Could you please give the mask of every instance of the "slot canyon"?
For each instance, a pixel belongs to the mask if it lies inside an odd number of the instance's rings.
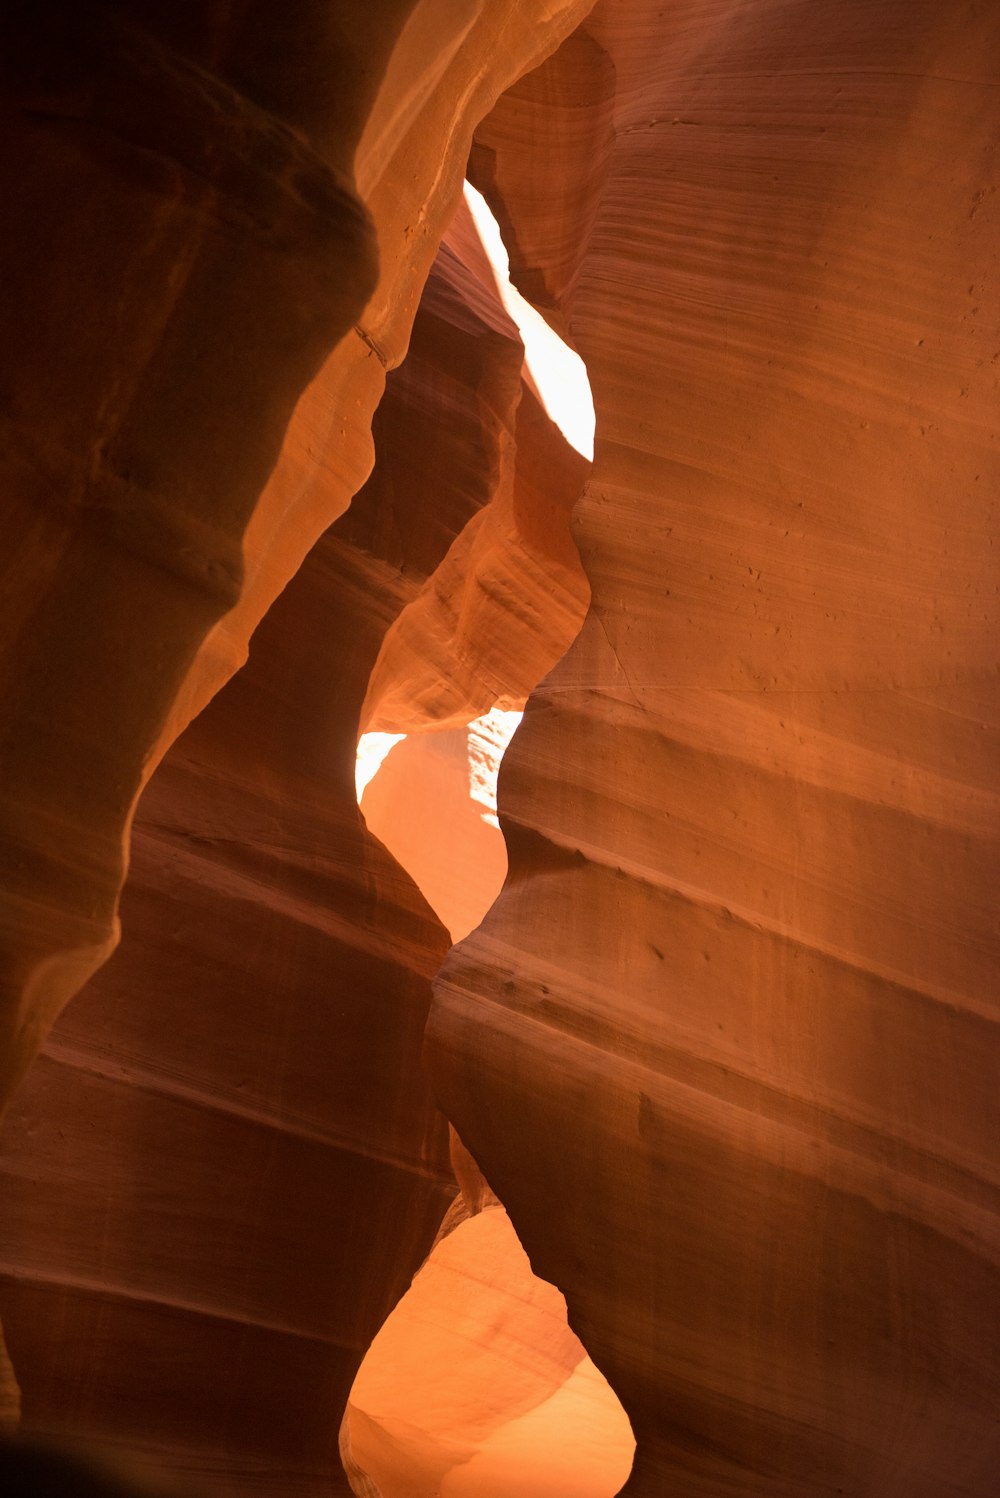
[[[0,241],[0,567],[0,1498],[615,1498],[995,1498],[1000,1482],[1000,572],[994,545],[1000,474],[1000,6],[980,0],[12,0],[0,16],[5,212]]]

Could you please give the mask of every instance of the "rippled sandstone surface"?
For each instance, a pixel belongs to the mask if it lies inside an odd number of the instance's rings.
[[[500,786],[512,877],[485,925],[447,959],[427,1034],[433,1093],[499,1193],[534,1267],[567,1295],[572,1325],[625,1404],[639,1443],[629,1494],[694,1498],[993,1498],[998,1399],[997,834],[997,164],[1000,19],[987,3],[599,0],[581,31],[508,93],[478,131],[470,168],[503,223],[519,283],[585,355],[598,408],[596,463],[575,526],[594,601],[578,643],[532,699]],[[5,546],[0,669],[4,707],[3,1098],[11,1097],[58,1011],[111,951],[135,797],[184,725],[194,724],[150,781],[124,898],[122,951],[84,992],[15,1098],[5,1139],[3,1313],[28,1417],[111,1436],[232,1492],[316,1493],[336,1482],[336,1429],[352,1367],[425,1250],[449,1193],[443,1126],[419,1068],[429,977],[447,943],[412,887],[362,835],[350,797],[352,739],[380,639],[432,566],[399,567],[385,494],[338,539],[324,534],[365,480],[385,366],[399,362],[480,115],[579,20],[586,5],[165,6],[14,6],[3,20],[5,196],[3,381]],[[439,527],[435,563],[500,473],[515,384],[502,356],[469,365],[498,414],[488,443],[460,438],[464,398],[453,394],[457,441],[439,459],[464,465],[479,498]],[[476,663],[461,679],[430,672],[419,697],[438,716],[479,703]],[[412,710],[410,666],[378,687]],[[206,709],[264,616],[248,666]],[[410,484],[419,485],[421,420],[411,414]]]
[[[513,868],[507,889],[479,931],[452,952],[437,986],[429,1046],[439,1098],[511,1214],[536,1270],[566,1291],[572,1323],[624,1402],[639,1442],[629,1494],[987,1496],[996,1484],[998,1364],[997,1025],[997,388],[997,11],[980,5],[601,4],[572,43],[507,96],[479,132],[472,163],[521,257],[520,278],[570,329],[587,363],[598,413],[595,464],[575,525],[594,600],[580,640],[532,698],[501,775],[500,808]],[[563,168],[551,192],[538,143],[544,137]],[[592,124],[602,110],[610,128],[597,149]]]
[[[416,890],[360,823],[352,785],[360,709],[384,632],[474,513],[494,497],[505,443],[511,471],[549,495],[565,446],[537,412],[515,457],[522,349],[491,288],[445,249],[428,289],[407,370],[379,410],[381,466],[341,534],[326,530],[369,475],[372,415],[390,366],[402,359],[441,234],[453,219],[472,127],[503,86],[571,27],[580,6],[532,7],[532,28],[518,28],[516,7],[385,6],[348,24],[347,7],[296,6],[271,30],[262,9],[105,7],[39,8],[5,17],[6,168],[20,215],[7,242],[9,354],[32,353],[6,375],[8,545],[2,644],[5,696],[2,1090],[6,1102],[0,1302],[20,1389],[4,1360],[0,1385],[8,1418],[21,1400],[26,1427],[113,1443],[222,1493],[347,1491],[336,1448],[339,1419],[360,1357],[426,1251],[453,1194],[445,1121],[434,1109],[419,1061],[430,985],[448,941]],[[190,719],[195,721],[151,779],[131,841],[122,948],[64,1014],[18,1094],[13,1091],[65,1000],[115,943],[125,843],[139,786]],[[266,610],[249,665],[202,711],[246,654],[246,638]],[[129,483],[109,474],[125,445]],[[198,579],[226,577],[208,601]]]

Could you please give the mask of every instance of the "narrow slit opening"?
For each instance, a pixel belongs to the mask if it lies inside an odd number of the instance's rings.
[[[453,1131],[452,1156],[460,1191],[422,1268],[370,1347],[352,1389],[341,1437],[342,1456],[354,1491],[365,1498],[515,1498],[612,1498],[628,1479],[635,1445],[630,1424],[617,1398],[569,1326],[565,1300],[558,1288],[536,1277],[506,1212]],[[494,679],[494,699],[486,710],[463,720],[445,709],[437,720],[416,685],[407,718],[405,681],[385,661],[394,650],[412,660],[427,610],[444,589],[445,561],[387,635],[364,709],[356,772],[358,802],[369,828],[407,871],[457,943],[477,927],[502,888],[507,869],[506,849],[497,814],[496,789],[499,765],[521,719],[525,696],[534,684]],[[495,280],[497,296],[519,330],[525,348],[523,381],[574,451],[589,460],[593,453],[594,410],[583,362],[509,283],[507,258],[495,219],[481,196],[467,184],[464,201]],[[581,596],[572,628],[543,670],[550,669],[579,629],[586,601]],[[464,561],[475,568],[474,551]]]

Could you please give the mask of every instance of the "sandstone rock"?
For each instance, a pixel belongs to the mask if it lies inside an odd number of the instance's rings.
[[[438,1243],[406,1296],[375,1341],[352,1392],[350,1407],[350,1451],[380,1498],[468,1498],[472,1495],[531,1492],[534,1498],[606,1498],[617,1491],[629,1473],[632,1441],[627,1419],[566,1323],[565,1303],[558,1290],[535,1277],[502,1207],[490,1206],[461,1223]]]
[[[337,1426],[361,1357],[428,1250],[455,1192],[445,1119],[434,1110],[420,1060],[431,979],[448,939],[412,883],[364,826],[355,803],[354,756],[363,697],[387,627],[482,509],[497,501],[504,461],[517,476],[518,543],[565,554],[570,489],[582,481],[579,461],[521,389],[521,346],[488,281],[451,249],[438,258],[413,333],[410,359],[391,380],[376,423],[380,463],[349,513],[321,539],[257,631],[248,663],[179,739],[149,783],[136,820],[120,950],[62,1016],[11,1108],[0,1154],[5,1227],[0,1298],[29,1428],[105,1441],[228,1494],[346,1492],[337,1450]],[[541,609],[538,580],[513,568],[505,605]],[[554,661],[583,614],[581,597],[565,634],[555,604],[543,635]],[[513,672],[507,691],[530,685]]]
[[[519,8],[405,0],[371,7],[300,0],[289,6],[206,4],[178,9],[140,0],[105,5],[44,0],[8,6],[0,23],[0,83],[5,105],[0,173],[8,212],[0,265],[4,286],[0,407],[5,433],[2,479],[8,514],[0,640],[0,679],[5,711],[0,812],[6,896],[0,918],[0,1113],[60,1010],[114,948],[131,821],[139,791],[171,743],[245,658],[250,633],[323,531],[344,509],[371,467],[370,421],[389,367],[402,358],[419,295],[459,191],[471,129],[509,80],[556,45],[585,7],[580,0],[552,0],[532,9],[532,27],[522,27]]]
[[[481,131],[472,166],[508,231],[516,278],[585,354],[599,407],[596,465],[576,524],[594,600],[579,643],[531,701],[502,788],[512,872],[487,924],[448,960],[429,1033],[436,1092],[628,1413],[640,1441],[629,1494],[990,1498],[998,1464],[996,1084],[996,574],[990,551],[995,462],[997,16],[984,5],[600,0],[583,33],[508,96]],[[400,360],[479,114],[585,11],[579,5],[472,5],[166,7],[134,4],[8,6],[3,29],[5,243],[2,406],[8,517],[0,670],[4,706],[1,1099],[6,1103],[64,1001],[110,952],[135,798],[182,728],[195,725],[149,784],[127,898],[136,938],[67,1013],[13,1108],[5,1137],[3,1302],[29,1423],[82,1427],[201,1474],[217,1491],[319,1494],[335,1484],[337,1414],[362,1349],[427,1247],[447,1195],[444,1129],[416,1069],[429,974],[445,939],[409,883],[363,835],[351,801],[351,744],[375,652],[405,603],[423,600],[380,659],[365,726],[464,719],[497,690],[512,618],[521,658],[549,612],[517,614],[515,580],[527,558],[564,621],[582,595],[518,501],[528,431],[501,319],[468,339],[440,335],[484,374],[478,413],[446,366],[426,373],[462,475],[428,530],[403,515],[420,457],[389,459],[401,502],[374,487],[281,592],[365,477],[385,368]],[[249,668],[204,712],[269,608]],[[420,591],[449,546],[449,586]]]
[[[378,638],[378,615],[357,611],[366,572],[333,537],[319,546],[258,631],[249,663],[180,740],[147,788],[135,829],[121,950],[62,1016],[12,1107],[4,1138],[5,1244],[2,1309],[27,1425],[121,1444],[175,1471],[198,1473],[211,1492],[320,1494],[339,1490],[336,1426],[360,1357],[427,1249],[453,1193],[444,1120],[435,1113],[419,1064],[430,977],[447,947],[446,936],[413,887],[361,825],[350,779],[351,731]]]
[[[539,98],[563,97],[542,81],[520,86],[483,130],[517,246],[583,246],[560,307],[590,370],[599,422],[595,467],[575,523],[594,598],[582,638],[530,702],[500,783],[512,875],[484,926],[448,958],[429,1032],[436,1084],[446,1110],[507,1207],[537,1270],[566,1291],[571,1321],[629,1410],[639,1445],[628,1493],[989,1495],[995,1487],[999,1233],[996,1165],[996,567],[989,547],[995,450],[997,15],[980,7],[661,6],[599,3],[585,28],[615,70],[614,134],[596,208],[583,192],[571,228],[537,190]],[[555,250],[536,260],[540,278],[562,263]]]
[[[387,368],[402,358],[420,292],[460,188],[471,129],[509,80],[556,45],[585,7],[579,0],[549,0],[523,29],[516,10],[444,3],[338,7],[300,0],[278,20],[260,3],[238,14],[215,2],[175,15],[148,3],[70,6],[14,6],[4,21],[6,118],[3,178],[10,223],[28,231],[6,239],[4,344],[13,358],[3,386],[11,522],[0,656],[7,714],[4,811],[10,867],[1,1016],[6,1101],[60,1007],[113,948],[128,826],[140,787],[173,739],[244,659],[248,635],[324,529],[343,511],[371,468],[370,423]],[[381,251],[376,284],[372,218]]]

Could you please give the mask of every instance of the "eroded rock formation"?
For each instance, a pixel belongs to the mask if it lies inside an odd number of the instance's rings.
[[[164,8],[152,0],[82,5],[44,3],[10,7],[4,22],[5,190],[11,220],[26,232],[5,237],[5,346],[12,352],[5,393],[9,571],[3,632],[8,899],[4,912],[3,1099],[9,1095],[63,1002],[112,950],[128,823],[141,785],[166,747],[243,659],[248,635],[318,536],[344,509],[371,467],[370,424],[387,368],[402,358],[420,291],[458,195],[472,128],[499,91],[565,34],[585,7],[577,0],[533,5],[528,28],[514,6],[455,5],[454,0],[350,8],[303,0],[277,17],[267,5]]]
[[[0,952],[0,1109],[4,1108],[61,1007],[113,950],[130,823],[139,790],[169,745],[245,658],[247,637],[322,532],[344,509],[371,467],[370,421],[388,368],[401,359],[427,272],[457,199],[473,126],[507,82],[555,46],[585,7],[577,0],[532,5],[527,28],[516,6],[403,1],[368,7],[303,0],[278,12],[263,4],[42,3],[7,7],[2,23],[3,179],[9,228],[3,247],[3,488],[7,519],[2,630],[4,890]],[[5,1360],[0,1385],[8,1415],[16,1398]]]
[[[600,0],[582,29],[504,98],[479,131],[470,167],[508,234],[515,277],[585,355],[599,412],[595,468],[576,516],[593,602],[578,644],[529,703],[500,801],[512,866],[495,909],[447,961],[427,1039],[435,1095],[498,1191],[536,1271],[566,1294],[572,1325],[622,1398],[639,1441],[628,1492],[647,1498],[992,1498],[999,1456],[995,434],[999,18],[979,0]],[[133,839],[125,943],[66,1013],[17,1097],[5,1130],[1,1308],[30,1423],[80,1430],[197,1474],[214,1492],[336,1492],[338,1419],[357,1361],[430,1242],[452,1191],[445,1127],[419,1067],[429,981],[447,939],[409,882],[363,832],[352,798],[353,741],[367,693],[366,727],[459,722],[527,686],[539,619],[571,617],[573,555],[550,521],[576,482],[565,465],[553,500],[546,457],[552,435],[526,397],[519,401],[519,350],[457,237],[426,300],[394,417],[391,392],[374,423],[384,462],[337,530],[327,530],[365,481],[373,417],[386,371],[402,357],[475,127],[505,86],[550,53],[586,3],[9,6],[4,18],[3,497],[7,519],[0,668],[4,706],[1,1102],[7,1102],[64,1002],[110,953],[136,796],[157,764]],[[552,612],[522,610],[512,628],[512,578],[552,579]],[[406,603],[422,598],[368,685],[386,631]]]
[[[5,1227],[0,1300],[29,1429],[104,1441],[178,1474],[195,1473],[216,1493],[346,1493],[338,1455],[338,1425],[359,1361],[430,1246],[455,1192],[445,1119],[433,1108],[420,1058],[432,977],[449,941],[412,883],[364,827],[355,804],[354,759],[364,697],[387,630],[404,605],[417,606],[424,635],[449,620],[436,646],[443,688],[471,712],[483,691],[521,698],[579,628],[587,590],[566,527],[586,469],[521,384],[522,348],[461,214],[431,272],[404,367],[391,379],[375,425],[380,461],[347,515],[319,541],[255,634],[248,664],[188,727],[149,783],[134,827],[120,950],[61,1017],[9,1113],[1,1156]],[[527,660],[489,667],[507,618],[545,616]],[[415,729],[446,708],[425,702],[424,675],[390,644],[382,678],[399,686],[410,670]],[[493,670],[492,684],[469,689],[468,660]],[[435,574],[435,609],[418,608],[428,574]]]
[[[616,1493],[629,1472],[632,1444],[628,1420],[566,1322],[565,1302],[557,1289],[534,1276],[504,1209],[490,1205],[459,1223],[435,1247],[408,1294],[378,1335],[352,1392],[350,1411],[351,1458],[375,1478],[379,1495],[440,1494],[445,1498],[530,1491],[537,1498],[603,1498]]]
[[[542,190],[541,137],[584,150],[561,62],[513,90],[484,129],[497,208],[566,320],[588,365],[599,419],[594,470],[575,523],[594,598],[580,641],[530,702],[500,783],[512,878],[483,927],[448,958],[430,1027],[434,1079],[444,1106],[508,1208],[537,1270],[565,1290],[573,1324],[625,1403],[639,1442],[629,1494],[987,1496],[998,1468],[997,1011],[996,563],[991,548],[997,476],[997,11],[979,5],[599,4],[584,29],[615,74],[612,149],[578,162],[571,224]]]

